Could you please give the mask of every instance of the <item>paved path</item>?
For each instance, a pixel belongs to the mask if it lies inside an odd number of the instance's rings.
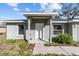
[[[60,54],[71,55],[75,54],[73,55],[79,55],[79,47],[66,46],[53,46],[47,47],[40,43],[36,43],[38,44],[35,44],[35,46],[33,50],[33,54],[48,54],[46,53],[55,54]]]

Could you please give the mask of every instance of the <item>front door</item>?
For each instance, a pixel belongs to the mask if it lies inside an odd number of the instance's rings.
[[[43,30],[44,24],[42,23],[36,23],[35,26],[35,39],[43,39]]]

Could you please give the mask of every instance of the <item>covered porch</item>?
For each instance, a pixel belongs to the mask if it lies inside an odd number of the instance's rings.
[[[50,42],[51,44],[52,40],[51,42],[53,33],[52,25],[52,21],[57,14],[53,14],[51,13],[52,14],[48,13],[50,14],[44,13],[24,13],[23,15],[28,18],[27,19],[28,23],[27,21],[28,26],[28,30],[24,29],[25,35],[24,34],[25,38],[26,39],[27,39],[29,43],[39,43]],[[25,28],[27,27],[25,26],[24,26]]]

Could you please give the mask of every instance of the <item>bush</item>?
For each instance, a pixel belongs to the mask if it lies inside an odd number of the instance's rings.
[[[73,41],[71,36],[68,34],[59,34],[59,35],[53,38],[52,37],[52,42],[64,44],[72,44],[72,40]]]
[[[18,42],[17,40],[17,43],[19,47],[19,53],[22,53],[30,48],[30,45],[23,40],[19,40]]]

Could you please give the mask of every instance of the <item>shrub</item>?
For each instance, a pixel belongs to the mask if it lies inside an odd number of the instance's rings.
[[[27,50],[28,48],[28,43],[27,43],[24,41],[20,41],[19,40],[18,45],[20,49],[19,52],[21,53]]]
[[[73,40],[72,41],[72,37],[68,34],[59,34],[59,35],[53,38],[52,37],[52,42],[65,44],[71,44]]]
[[[29,51],[31,51],[33,49],[34,45],[30,44],[29,45],[26,41],[22,40],[18,40],[20,41],[17,41],[17,45],[19,46],[19,52],[20,54],[24,54],[24,52]]]

